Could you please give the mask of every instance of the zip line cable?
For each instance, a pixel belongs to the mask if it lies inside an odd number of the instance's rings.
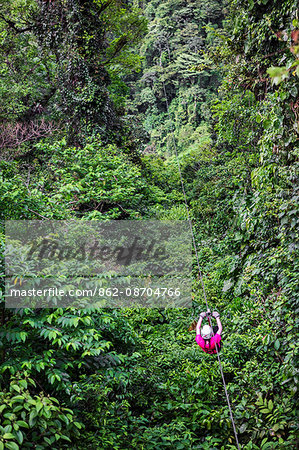
[[[178,166],[178,170],[186,209],[190,231],[192,236],[193,245],[195,252],[199,275],[206,305],[208,312],[209,308],[206,292],[201,269],[199,261],[199,258],[191,219],[183,180],[181,169],[174,133],[173,122],[170,113],[169,108],[169,104],[166,90],[164,81],[162,78],[162,83],[166,104],[167,113],[171,126],[171,133],[177,162]],[[230,401],[223,372],[222,364],[218,350],[218,346],[215,345],[220,370],[227,402],[230,414],[231,421],[232,425],[238,450],[240,450],[239,442],[233,415]],[[162,50],[159,44],[160,54],[160,61],[162,61]],[[214,332],[211,326],[213,335],[214,337]],[[162,63],[161,66],[163,68]]]

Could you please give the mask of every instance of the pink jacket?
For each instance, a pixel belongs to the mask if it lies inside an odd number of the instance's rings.
[[[219,344],[221,340],[221,336],[217,333],[209,340],[205,340],[200,336],[202,335],[196,335],[196,341],[198,345],[202,348],[204,352],[211,354],[216,354],[217,352],[215,346],[215,344]]]

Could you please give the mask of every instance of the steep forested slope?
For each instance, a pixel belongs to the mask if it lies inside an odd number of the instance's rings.
[[[213,24],[216,28],[220,25],[223,16],[221,2],[193,1],[188,2],[182,1],[171,0],[163,2],[155,1],[145,2],[144,12],[149,21],[148,32],[140,46],[140,55],[142,59],[142,73],[130,83],[133,92],[132,113],[136,112],[148,137],[147,152],[154,152],[168,156],[174,153],[172,131],[175,135],[179,149],[187,151],[192,149],[193,144],[202,138],[203,130],[200,126],[201,122],[209,116],[208,104],[215,95],[219,81],[218,70],[204,70],[200,72],[195,68],[201,65],[204,60],[203,51],[211,40],[210,28]],[[173,124],[169,123],[166,107],[165,89],[173,119]]]
[[[172,130],[175,137],[210,308],[219,310],[224,328],[221,358],[241,447],[245,449],[292,449],[297,447],[295,398],[297,379],[296,322],[298,266],[296,259],[298,214],[298,52],[299,24],[294,1],[186,1],[176,0],[139,2],[139,8],[117,2],[19,0],[0,3],[1,61],[1,143],[0,220],[9,219],[185,219],[186,215],[174,154]],[[128,309],[118,310],[78,309],[5,310],[3,292],[1,297],[0,362],[0,450],[24,448],[173,449],[236,449],[235,442],[217,359],[202,352],[196,344],[192,323],[205,306],[194,260],[193,308],[165,310]],[[164,82],[171,119],[167,116]]]

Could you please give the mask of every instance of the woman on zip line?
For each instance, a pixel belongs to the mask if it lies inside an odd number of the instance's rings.
[[[213,328],[209,325],[204,325],[201,329],[202,320],[206,317],[210,317],[210,311],[206,312],[202,312],[198,321],[196,328],[196,341],[198,345],[202,348],[204,352],[211,354],[217,354],[216,345],[219,352],[221,347],[220,345],[222,329],[222,325],[220,319],[220,314],[216,311],[212,312],[212,317],[216,318],[217,326]]]

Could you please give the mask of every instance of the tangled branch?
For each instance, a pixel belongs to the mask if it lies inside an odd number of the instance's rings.
[[[15,148],[26,142],[36,140],[46,136],[50,135],[59,130],[59,124],[55,123],[51,121],[47,122],[43,119],[39,121],[32,121],[24,123],[22,122],[10,123],[8,122],[0,124],[0,149],[9,148]]]

